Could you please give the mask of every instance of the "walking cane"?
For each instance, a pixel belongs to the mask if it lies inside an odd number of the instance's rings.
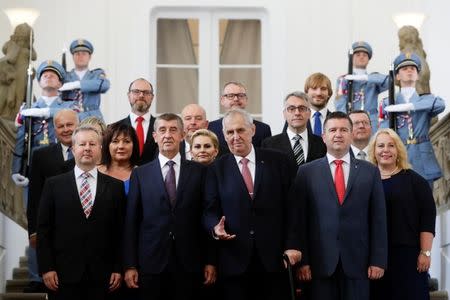
[[[292,267],[290,263],[289,257],[285,254],[283,254],[283,259],[285,262],[287,266],[289,279],[290,284],[290,288],[291,300],[295,300],[295,291],[293,275]]]

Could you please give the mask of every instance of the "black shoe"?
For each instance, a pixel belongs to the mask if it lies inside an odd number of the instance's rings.
[[[47,291],[47,290],[44,283],[35,281],[31,281],[28,285],[28,286],[23,289],[23,292],[26,293],[46,293]]]

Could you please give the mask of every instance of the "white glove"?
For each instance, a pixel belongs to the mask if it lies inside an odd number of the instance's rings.
[[[389,105],[384,108],[384,110],[387,112],[402,112],[407,111],[414,110],[414,105],[411,103],[403,103],[405,104],[401,104]]]
[[[70,82],[64,83],[62,87],[60,89],[59,87],[59,91],[65,91],[69,90],[80,89],[80,81],[72,81],[74,82]]]
[[[22,116],[29,117],[50,118],[50,108],[46,107],[48,108],[35,108],[23,109],[20,113]]]
[[[17,186],[21,187],[25,187],[28,186],[29,180],[28,178],[20,174],[16,173],[14,174],[12,174],[12,179],[16,185]]]
[[[361,81],[367,81],[368,79],[368,75],[366,74],[347,74],[349,75],[345,75],[344,77],[346,80]]]

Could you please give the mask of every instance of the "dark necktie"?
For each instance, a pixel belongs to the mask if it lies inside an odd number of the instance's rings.
[[[70,146],[67,150],[67,160],[73,159],[73,156],[72,149]]]
[[[253,182],[250,170],[249,169],[248,164],[249,160],[245,157],[241,159],[240,162],[242,165],[242,175],[246,186],[248,191],[251,198],[253,198]]]
[[[361,150],[357,155],[358,159],[362,160],[366,160],[366,154],[365,152]]]
[[[295,141],[293,149],[294,155],[297,165],[302,165],[300,164],[304,163],[304,151],[300,141],[303,138],[298,134],[294,136],[293,139]]]
[[[318,111],[314,113],[314,128],[313,133],[318,136],[321,136],[322,134],[322,127],[320,117],[321,117],[321,113]]]
[[[334,162],[336,166],[335,173],[335,187],[339,202],[342,206],[344,200],[345,192],[345,181],[344,177],[343,166],[342,165],[344,161],[342,160],[335,160]]]
[[[174,166],[175,162],[170,160],[165,164],[169,166],[169,169],[166,175],[165,180],[165,185],[167,193],[169,197],[169,199],[172,209],[175,205],[176,199],[176,180]]]
[[[142,123],[144,119],[142,116],[140,116],[136,118],[137,125],[136,126],[136,132],[138,140],[139,146],[139,152],[141,156],[143,151],[144,145],[144,132]]]

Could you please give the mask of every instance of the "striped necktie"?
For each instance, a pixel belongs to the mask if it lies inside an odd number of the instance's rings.
[[[303,138],[298,134],[294,136],[293,139],[295,141],[293,149],[294,155],[297,165],[302,165],[300,164],[304,163],[304,151],[300,141]]]
[[[82,181],[79,194],[81,202],[82,207],[85,214],[86,218],[88,218],[91,212],[93,204],[92,194],[90,189],[90,185],[89,184],[88,179],[91,175],[87,172],[86,172],[81,175],[82,179]]]

